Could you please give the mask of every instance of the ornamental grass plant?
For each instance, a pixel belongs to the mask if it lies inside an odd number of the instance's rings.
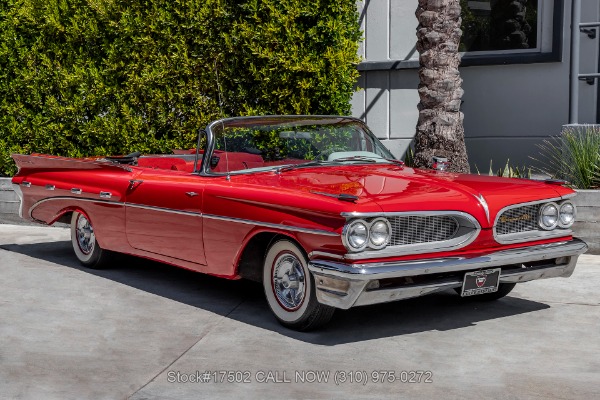
[[[524,166],[511,166],[508,158],[505,165],[497,170],[494,170],[493,165],[493,160],[490,160],[490,166],[489,171],[487,175],[492,176],[511,178],[518,178],[531,179],[531,168]],[[475,166],[476,172],[478,175],[482,175],[477,166]]]
[[[600,126],[593,125],[567,126],[559,136],[544,140],[539,146],[541,158],[535,159],[542,165],[536,169],[557,179],[565,179],[572,187],[580,189],[600,189]]]

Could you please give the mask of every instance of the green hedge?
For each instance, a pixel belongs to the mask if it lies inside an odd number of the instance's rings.
[[[108,155],[133,152],[168,152],[173,148],[193,148],[198,129],[220,116],[268,114],[349,114],[349,102],[357,77],[357,47],[360,36],[355,0],[144,0],[3,0],[0,4],[0,173],[12,174],[15,170],[9,154],[37,152],[69,156]]]

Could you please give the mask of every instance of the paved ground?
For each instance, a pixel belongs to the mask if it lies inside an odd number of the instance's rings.
[[[570,279],[554,279],[520,284],[511,296],[494,303],[466,303],[450,292],[413,300],[338,312],[327,329],[314,333],[295,333],[279,326],[268,311],[260,286],[246,282],[229,282],[143,260],[122,259],[110,270],[97,271],[81,268],[71,252],[68,229],[0,224],[0,399],[88,399],[311,398],[411,398],[592,399],[600,395],[600,256],[584,256]],[[431,371],[431,383],[373,383],[371,372],[392,370],[402,379],[401,371]],[[196,370],[201,378],[205,371],[243,371],[229,378],[251,381],[244,383],[214,382],[194,383],[177,381],[196,379]],[[327,383],[299,383],[302,374],[311,381],[319,371],[329,375]],[[367,385],[349,381],[362,378],[364,372],[370,377]]]
[[[12,213],[0,213],[0,224],[21,225],[38,226],[40,225],[28,221],[23,219],[16,214]]]

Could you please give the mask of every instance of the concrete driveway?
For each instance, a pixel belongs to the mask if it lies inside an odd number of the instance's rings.
[[[520,284],[509,297],[493,303],[466,302],[449,292],[412,300],[337,312],[330,326],[316,333],[297,333],[280,327],[269,312],[260,285],[248,282],[222,280],[144,260],[123,257],[112,269],[98,271],[81,268],[71,251],[68,229],[0,224],[0,399],[87,399],[312,398],[416,398],[587,399],[600,397],[600,256],[583,256],[571,279],[552,279]]]

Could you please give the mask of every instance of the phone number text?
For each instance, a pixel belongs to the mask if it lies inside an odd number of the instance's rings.
[[[275,384],[286,383],[334,383],[335,385],[354,384],[364,385],[368,384],[417,383],[433,383],[433,372],[426,370],[398,371],[394,370],[375,370],[371,371],[359,370],[338,370],[334,371],[324,370],[271,371],[261,370],[254,372],[246,370],[208,370],[202,371],[198,370],[191,373],[184,373],[180,371],[168,371],[167,376],[168,383],[271,383]]]

